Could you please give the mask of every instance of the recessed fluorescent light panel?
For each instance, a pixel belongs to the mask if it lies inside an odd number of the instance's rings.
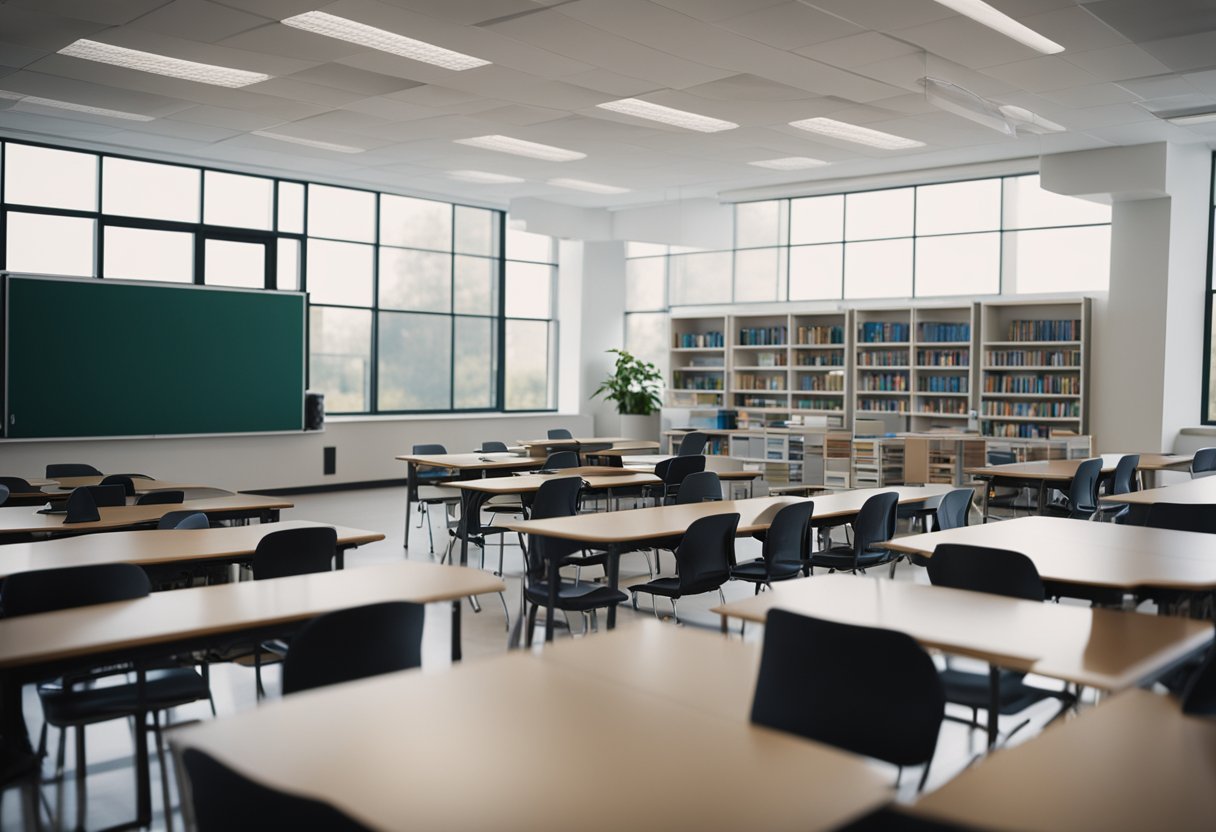
[[[630,189],[598,183],[583,180],[567,178],[556,178],[548,180],[549,185],[575,190],[598,194],[611,195],[629,193]]]
[[[738,124],[633,98],[626,98],[619,100],[598,104],[599,108],[686,129],[707,133],[718,132],[738,128]]]
[[[266,131],[252,131],[252,135],[275,140],[328,151],[350,154],[360,153],[364,152],[365,148],[303,138]]]
[[[146,122],[153,121],[156,117],[139,114],[51,99],[0,90],[0,99],[7,99],[16,101],[20,104],[31,105],[54,108],[119,119]]]
[[[471,138],[454,140],[455,143],[548,161],[572,161],[587,158],[585,153],[513,138],[502,135],[487,135]]]
[[[891,134],[865,127],[824,117],[818,117],[798,121],[790,122],[790,126],[837,140],[854,143],[885,150],[907,149],[925,146],[923,142]]]
[[[1186,126],[1216,122],[1216,109],[1209,107],[1204,108],[1192,108],[1149,111],[1156,117],[1175,125]]]
[[[85,39],[80,39],[59,50],[59,54],[108,64],[130,69],[229,88],[238,88],[268,80],[271,76],[267,74],[195,62]]]
[[[370,48],[456,71],[461,71],[488,65],[492,62],[382,29],[320,11],[311,11],[281,20],[285,25]]]
[[[466,182],[484,184],[511,184],[525,182],[523,178],[489,172],[473,170],[456,170],[448,172],[448,176],[455,180]]]
[[[1054,54],[1065,51],[1065,47],[1049,39],[994,8],[982,0],[935,0],[940,4],[1030,48],[1044,54]]]
[[[785,171],[808,169],[828,165],[825,161],[809,157],[794,156],[796,157],[785,157],[759,161],[749,162],[750,165],[774,170]]]

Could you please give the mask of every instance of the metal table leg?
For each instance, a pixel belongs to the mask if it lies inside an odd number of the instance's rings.
[[[451,602],[451,659],[453,663],[462,661],[461,615],[462,599],[457,599]]]
[[[410,524],[411,504],[414,498],[416,489],[415,483],[417,470],[416,465],[412,462],[407,462],[407,481],[403,545],[403,549],[408,551]]]

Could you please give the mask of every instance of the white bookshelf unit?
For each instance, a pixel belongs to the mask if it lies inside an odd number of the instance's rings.
[[[788,315],[754,315],[732,317],[728,406],[740,411],[747,411],[763,414],[788,414],[790,410],[789,373],[790,358],[789,337],[790,319]]]
[[[943,307],[917,307],[913,309],[912,377],[911,430],[915,432],[946,428],[960,430],[966,428],[976,385],[974,356],[978,335],[978,304]]]
[[[794,412],[841,417],[843,424],[848,424],[847,413],[849,405],[850,377],[848,370],[851,337],[848,311],[843,310],[838,312],[815,314],[799,314],[791,316],[791,351],[790,374],[791,407]]]
[[[1001,301],[982,304],[982,375],[979,407],[982,431],[985,435],[1015,438],[1048,438],[1053,432],[1087,434],[1089,298],[1053,301]]]
[[[854,398],[853,417],[859,418],[875,412],[910,415],[913,384],[911,367],[912,349],[912,308],[908,308],[858,309],[853,312],[854,349],[853,388]]]
[[[668,405],[678,407],[700,407],[723,408],[731,405],[727,400],[727,359],[728,319],[724,316],[713,317],[673,318],[671,322],[672,344],[670,355],[670,376],[668,388]]]

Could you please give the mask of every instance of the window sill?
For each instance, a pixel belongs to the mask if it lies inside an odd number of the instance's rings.
[[[442,421],[510,418],[508,419],[570,417],[581,415],[577,413],[564,413],[556,411],[504,412],[488,411],[486,412],[462,413],[408,414],[367,414],[326,416],[326,424],[392,421]]]

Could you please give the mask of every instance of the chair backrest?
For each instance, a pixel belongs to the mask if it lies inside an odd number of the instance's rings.
[[[892,539],[895,535],[898,499],[898,492],[883,492],[869,497],[862,506],[853,522],[854,538],[854,553],[858,555],[873,551],[876,544]]]
[[[0,483],[0,507],[6,503],[10,493],[8,486]]]
[[[549,454],[543,467],[549,470],[557,470],[580,467],[580,463],[578,453],[574,451],[565,450],[563,451],[557,451]]]
[[[656,465],[655,474],[661,478],[666,486],[679,486],[689,474],[705,471],[706,459],[702,454],[696,456],[677,456],[661,462]]]
[[[805,500],[785,506],[774,517],[767,531],[763,544],[762,556],[766,564],[770,566],[776,564],[800,565],[807,552],[809,522],[812,515],[814,506],[813,501]]]
[[[189,510],[179,510],[166,513],[160,519],[156,529],[165,530],[193,530],[210,528],[210,521],[205,513]]]
[[[425,444],[416,444],[412,446],[412,453],[416,455],[442,455],[447,454],[446,447],[441,444],[431,443]]]
[[[989,450],[987,453],[987,464],[991,466],[1011,464],[1017,462],[1016,454],[1011,451],[1001,451]]]
[[[417,481],[445,479],[449,478],[447,469],[426,466],[416,469]],[[416,444],[412,446],[412,453],[416,455],[444,455],[448,453],[445,445],[433,443]]]
[[[1074,514],[1092,514],[1097,508],[1097,494],[1103,462],[1101,458],[1092,458],[1081,462],[1078,466],[1070,487],[1069,500]]]
[[[386,602],[337,611],[320,616],[307,624],[292,638],[282,668],[282,690],[285,695],[313,688],[421,666],[421,644],[425,611],[424,605],[406,602]]]
[[[1216,716],[1216,648],[1210,646],[1206,658],[1188,681],[1181,694],[1181,706],[1183,713],[1194,715]]]
[[[687,475],[681,483],[676,502],[681,505],[709,501],[720,501],[722,497],[722,488],[718,473],[711,471],[699,471]]]
[[[130,476],[123,474],[108,475],[103,478],[100,483],[101,486],[118,485],[124,489],[124,496],[129,497],[135,496],[135,489],[133,481]]]
[[[151,584],[145,572],[138,565],[123,563],[107,563],[15,573],[6,577],[0,587],[0,604],[5,618],[144,597],[150,594]]]
[[[76,488],[70,493],[66,502],[66,515],[64,520],[65,524],[96,521],[100,519],[98,508],[93,492],[87,488]]]
[[[542,483],[533,499],[530,519],[537,520],[574,516],[577,512],[580,491],[585,483],[580,477],[572,476],[548,480]],[[527,550],[528,575],[531,580],[543,580],[549,560],[563,558],[583,548],[583,543],[529,534]]]
[[[1216,447],[1205,447],[1195,451],[1192,462],[1190,466],[1190,471],[1192,475],[1216,471]]]
[[[166,490],[162,491],[149,492],[140,496],[137,501],[136,505],[151,505],[178,504],[184,502],[185,494],[184,490]]]
[[[562,428],[556,428],[547,430],[547,438],[551,440],[568,440],[573,439],[572,433],[568,429]]]
[[[286,793],[262,785],[240,774],[198,749],[186,748],[180,756],[188,783],[188,798],[196,832],[224,832],[263,829],[323,829],[335,832],[367,832],[366,828],[327,803]]]
[[[0,476],[0,485],[4,485],[12,494],[32,494],[41,490],[33,486],[26,480],[22,478],[13,476]]]
[[[48,464],[46,467],[46,477],[52,479],[63,477],[98,476],[102,476],[102,472],[96,468],[87,464],[73,463],[62,463],[58,464]]]
[[[810,618],[774,608],[767,614],[761,663],[751,713],[751,721],[901,766],[923,764],[932,759],[945,709],[945,695],[936,667],[927,653],[907,634]]]
[[[960,544],[938,544],[928,563],[928,575],[931,583],[935,585],[1043,602],[1046,596],[1044,585],[1034,564],[1026,555],[1015,551],[989,547]]]
[[[74,490],[87,490],[92,496],[97,507],[113,507],[126,505],[126,499],[127,495],[124,487],[119,484],[83,486]]]
[[[699,518],[690,524],[675,551],[675,555],[679,574],[679,586],[681,594],[696,594],[718,588],[729,579],[731,567],[735,564],[734,543],[740,517],[739,513],[726,513]]]
[[[480,449],[480,453],[503,453],[508,452],[509,449],[506,443],[499,441],[482,441]]]
[[[1149,527],[1207,533],[1216,533],[1216,504],[1189,504],[1155,503],[1150,506],[1145,525]]]
[[[1130,493],[1136,489],[1135,475],[1141,457],[1137,454],[1124,454],[1118,461],[1113,474],[1110,493],[1114,495]]]
[[[941,531],[954,528],[959,528],[968,525],[970,510],[974,496],[974,490],[967,488],[953,490],[944,495],[935,512],[934,521],[934,531]]]
[[[704,432],[694,431],[684,435],[681,439],[678,452],[678,456],[693,456],[702,454],[707,444],[708,438]]]
[[[336,531],[333,527],[308,527],[275,531],[262,537],[257,546],[252,561],[254,579],[258,580],[329,571],[337,552]]]

